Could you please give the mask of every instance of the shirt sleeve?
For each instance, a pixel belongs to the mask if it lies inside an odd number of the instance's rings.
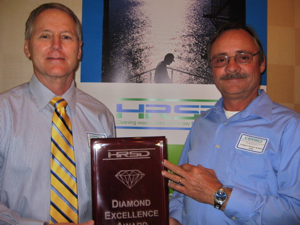
[[[280,149],[281,147],[281,157],[277,171],[277,185],[278,189],[277,194],[273,196],[269,195],[264,195],[254,194],[247,192],[241,188],[234,187],[224,213],[230,218],[234,219],[239,224],[270,224],[274,225],[278,224],[300,224],[300,169],[299,165],[300,159],[300,144],[299,140],[300,134],[300,129],[299,120],[293,119],[287,125],[284,130],[281,140]]]
[[[0,224],[3,225],[12,225],[16,224],[23,225],[41,225],[45,224],[45,221],[43,221],[27,218],[21,217],[21,215],[20,214],[9,209],[2,203],[0,201]]]
[[[9,136],[11,132],[11,119],[9,115],[10,112],[9,112],[5,106],[4,100],[0,96],[0,191],[2,188],[2,183],[5,170],[6,159],[8,152]],[[14,211],[10,209],[2,202],[0,202],[0,225],[9,225],[13,224],[26,225],[42,225],[46,222],[44,221],[43,221],[27,218],[21,216],[21,214]],[[0,199],[2,199],[1,192],[0,193]],[[6,173],[11,173],[13,172],[6,171]],[[13,176],[13,174],[10,175]]]
[[[169,216],[177,220],[181,223],[182,223],[182,211],[184,195],[176,191],[175,190],[173,194],[169,204]]]

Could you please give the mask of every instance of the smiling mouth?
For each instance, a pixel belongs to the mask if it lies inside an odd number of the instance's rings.
[[[46,60],[51,63],[61,63],[65,61],[65,59],[63,58],[58,58],[48,57]]]
[[[238,73],[230,74],[228,73],[226,74],[219,79],[222,80],[226,80],[235,79],[239,79],[248,78],[249,76],[249,74],[245,73]]]
[[[64,60],[64,58],[61,58],[57,57],[59,58],[53,57],[49,57],[46,59],[55,60]]]

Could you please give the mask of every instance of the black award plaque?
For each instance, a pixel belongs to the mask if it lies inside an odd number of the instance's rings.
[[[92,184],[93,214],[93,219],[96,225],[168,225],[168,191],[166,179],[160,174],[164,167],[161,162],[166,158],[166,142],[165,137],[135,137],[133,138],[114,138],[92,139],[91,144]]]

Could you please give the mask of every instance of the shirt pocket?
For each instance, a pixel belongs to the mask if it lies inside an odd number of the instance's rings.
[[[232,156],[228,164],[227,171],[228,178],[228,182],[232,184],[232,186],[238,185],[247,187],[256,191],[259,190],[266,190],[268,187],[267,179],[272,169],[271,163],[266,153],[260,154],[253,153],[241,150],[235,149],[235,153]]]

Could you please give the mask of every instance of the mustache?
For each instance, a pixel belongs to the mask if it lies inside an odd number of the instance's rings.
[[[221,76],[220,80],[223,80],[236,79],[248,78],[250,75],[246,73],[228,73],[226,74],[222,76]]]

